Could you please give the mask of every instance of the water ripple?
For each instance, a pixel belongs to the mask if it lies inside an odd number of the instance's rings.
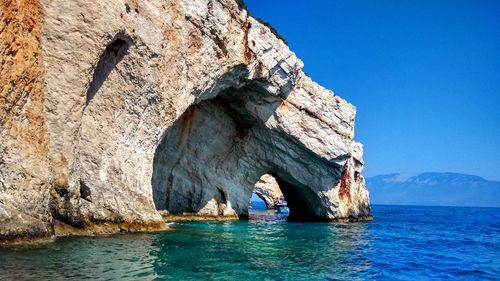
[[[152,234],[129,234],[106,237],[83,237],[61,238],[54,242],[32,246],[19,246],[0,249],[0,280],[166,280],[382,280],[386,279],[399,280],[429,279],[436,280],[474,280],[479,279],[494,280],[500,276],[500,265],[499,250],[500,246],[498,209],[374,206],[375,221],[368,223],[341,224],[337,223],[294,223],[286,221],[286,217],[267,212],[253,214],[251,221],[223,222],[202,222],[170,224],[172,231]]]

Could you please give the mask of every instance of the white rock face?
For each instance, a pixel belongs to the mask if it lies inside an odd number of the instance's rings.
[[[55,221],[89,233],[159,229],[166,228],[157,210],[166,210],[174,214],[191,213],[214,216],[246,216],[248,202],[255,184],[263,174],[271,173],[276,179],[290,205],[291,216],[300,219],[364,219],[370,216],[368,193],[362,175],[362,146],[353,140],[355,108],[332,92],[318,85],[302,72],[302,63],[270,29],[253,18],[233,0],[145,1],[82,1],[41,0],[29,7],[35,18],[25,26],[15,13],[0,13],[1,17],[11,19],[2,30],[2,68],[33,70],[22,83],[11,77],[6,78],[12,87],[2,89],[2,120],[17,120],[24,110],[35,108],[25,121],[25,130],[34,135],[26,141],[26,134],[17,133],[5,122],[0,123],[0,137],[13,141],[2,143],[0,154],[0,208],[18,211],[48,228],[43,235],[50,234]],[[31,47],[37,64],[16,60],[16,54],[8,51],[16,46],[15,39],[31,38],[27,45]],[[27,103],[19,110],[9,110],[20,105],[7,99],[13,92],[38,102]],[[34,148],[27,156],[24,168],[13,156],[18,147]],[[6,9],[25,9],[28,3],[8,3]],[[34,198],[30,210],[21,207],[26,200],[21,198]],[[16,22],[27,32],[16,32]],[[27,228],[34,223],[24,219]]]
[[[260,178],[255,185],[253,192],[260,198],[265,202],[267,209],[271,209],[275,207],[275,202],[278,198],[283,197],[281,190],[276,180],[273,176],[268,174],[264,174]]]

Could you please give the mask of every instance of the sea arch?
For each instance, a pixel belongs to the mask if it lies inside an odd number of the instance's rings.
[[[301,144],[277,128],[270,128],[270,124],[276,121],[278,108],[286,106],[282,97],[274,95],[266,91],[259,82],[250,81],[239,87],[229,87],[211,99],[204,99],[190,106],[163,134],[154,155],[152,183],[154,205],[159,210],[166,210],[170,214],[193,214],[212,217],[219,216],[244,218],[248,216],[248,204],[255,184],[264,173],[271,174],[277,181],[290,207],[290,219],[300,219],[307,220],[324,219],[334,215],[334,206],[323,193],[335,187],[335,183],[325,181],[324,179],[340,179],[341,167],[332,168],[332,163],[320,158]]]

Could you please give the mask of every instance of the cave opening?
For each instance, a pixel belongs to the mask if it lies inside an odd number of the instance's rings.
[[[315,195],[311,193],[307,187],[295,181],[289,175],[285,175],[272,171],[268,171],[256,183],[251,195],[249,205],[252,211],[259,210],[274,210],[282,217],[284,213],[288,216],[288,220],[293,221],[313,221],[318,220],[315,214],[314,205]],[[256,203],[254,208],[254,202]]]
[[[249,206],[252,210],[271,209],[282,210],[277,208],[278,203],[286,204],[283,194],[275,178],[268,173],[262,175],[255,185],[250,201]]]
[[[281,219],[288,217],[289,209],[286,201],[279,185],[274,177],[268,173],[262,175],[255,185],[252,195],[249,202],[249,219],[258,220]]]
[[[281,160],[284,149],[278,146],[277,133],[263,125],[274,113],[282,101],[279,97],[258,93],[251,86],[237,89],[231,88],[215,97],[190,106],[163,134],[155,152],[152,178],[153,200],[156,207],[163,215],[183,215],[187,214],[208,217],[231,217],[245,219],[249,217],[249,204],[256,184],[263,174],[273,177],[290,209],[290,218],[310,218],[314,216],[314,194],[308,187],[298,182],[286,169],[286,161]]]

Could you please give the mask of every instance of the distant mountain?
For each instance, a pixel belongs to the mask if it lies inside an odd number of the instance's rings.
[[[415,175],[407,174],[395,174],[381,175],[365,179],[370,193],[370,200],[372,204],[424,205],[455,206],[499,207],[500,207],[500,182],[496,181],[489,181],[477,176],[454,173],[424,173]]]

